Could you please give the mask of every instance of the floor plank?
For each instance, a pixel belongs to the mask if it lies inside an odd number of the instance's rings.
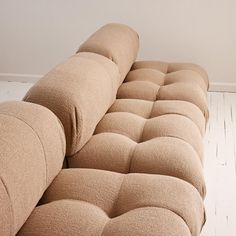
[[[30,87],[34,84],[30,83],[26,83],[14,82],[0,81],[0,101],[17,100],[21,100]]]
[[[212,92],[208,94],[209,109],[210,111],[210,116],[204,141],[205,143],[205,165],[204,169],[207,188],[207,195],[205,201],[207,220],[205,227],[203,229],[201,236],[236,236],[236,147],[236,93],[214,93]]]

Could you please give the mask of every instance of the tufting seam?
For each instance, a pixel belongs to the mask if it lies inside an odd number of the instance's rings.
[[[13,230],[15,229],[13,229],[15,225],[14,212],[12,203],[9,191],[5,182],[1,176],[0,174],[0,181],[1,181],[6,192],[10,203],[11,213],[10,212],[12,223],[11,221],[10,228],[10,235],[14,234],[13,233]]]
[[[159,98],[159,93],[161,88],[167,86],[169,86],[177,84],[181,84],[181,83],[183,84],[184,83],[180,81],[168,84],[169,85],[158,85],[150,81],[140,80],[132,80],[134,81],[129,81],[124,84],[135,82],[143,82],[151,84],[155,84],[155,86],[159,86],[159,87],[156,93],[156,100],[154,101],[160,100],[164,100]],[[202,112],[204,115],[206,120],[208,120],[208,112],[206,110],[205,106],[201,108],[196,104],[192,102],[189,102],[199,107]],[[206,95],[202,88],[201,87],[201,86],[196,83],[194,83],[194,85],[198,85],[197,86],[203,95],[204,99],[205,97],[204,101],[205,105],[207,103],[205,100],[206,100]],[[170,99],[173,100],[177,100],[184,101],[186,100],[176,98],[174,99]],[[165,77],[164,75],[164,79],[165,81]],[[192,83],[187,83],[190,84]],[[185,82],[184,84],[186,84]],[[143,98],[142,100],[144,100]],[[147,98],[146,100],[148,100]]]
[[[136,115],[141,117],[142,118],[146,119],[150,119],[158,117],[165,115],[173,115],[171,114],[179,115],[183,116],[189,119],[197,126],[200,131],[203,137],[204,133],[204,130],[202,131],[200,126],[189,116],[179,112],[168,112],[161,114],[160,114],[156,116],[152,116],[153,109],[156,102],[159,102],[159,100],[153,101],[155,102],[144,100],[141,101],[153,102],[152,107],[148,117],[141,116],[140,114],[134,112],[126,111],[108,111],[108,113],[124,112]],[[187,101],[177,100],[176,101],[180,101],[185,102],[194,106],[195,109],[196,107],[202,116],[204,120],[205,119],[203,114],[199,107],[194,104]],[[137,100],[135,99],[122,99],[125,100]],[[175,100],[161,100],[164,101],[173,101]],[[206,123],[204,121],[205,125],[206,127]],[[121,99],[116,99],[119,100],[123,100]]]
[[[187,71],[188,72],[192,72],[198,75],[201,80],[202,84],[202,85],[206,86],[205,80],[204,79],[201,74],[194,70],[188,69],[181,69],[179,70],[168,72],[164,75],[168,76],[166,75],[177,74],[179,72]],[[203,90],[205,91],[203,92],[207,92],[207,88],[206,87],[206,91],[204,90],[205,89],[201,87],[198,83],[194,81],[194,82],[192,80],[191,84],[192,82],[195,83],[199,85],[197,86],[200,86],[202,90]],[[166,85],[165,81],[164,84]]]
[[[184,218],[179,214],[175,211],[159,206],[146,206],[144,207],[138,207],[122,214],[118,216],[113,218],[109,218],[105,224],[102,231],[101,236],[103,236],[103,232],[104,233],[106,228],[108,224],[109,223],[114,219],[120,217],[121,217],[126,214],[130,212],[135,211],[137,209],[148,209],[146,208],[162,209],[168,211],[174,214],[180,218],[182,219],[182,220],[189,230],[189,231],[192,235],[192,232],[189,226]],[[202,230],[202,226],[203,228],[205,222],[203,220],[201,228]],[[205,212],[204,210],[204,214],[205,216]]]
[[[172,113],[169,112],[162,115],[168,115],[172,114],[182,116],[188,119],[194,123],[194,124],[198,129],[201,134],[202,137],[204,135],[202,131],[201,130],[201,129],[195,122],[192,118],[188,116],[177,112],[174,112]],[[161,114],[160,116],[162,116]]]
[[[131,173],[131,169],[133,161],[133,157],[136,150],[137,146],[139,143],[138,143],[134,146],[133,150],[132,148],[129,154],[129,166],[128,173]]]
[[[116,217],[116,211],[118,210],[116,210],[119,198],[120,198],[120,195],[122,187],[124,184],[125,179],[126,175],[127,174],[122,174],[122,179],[119,189],[118,193],[115,200],[114,201],[114,202],[111,213],[110,218],[112,218]]]
[[[139,138],[139,142],[138,143],[144,142],[143,141],[143,133],[148,120],[149,119],[145,119],[144,125],[143,125],[140,137]]]
[[[124,84],[135,82],[142,82],[149,83],[155,85],[155,87],[158,86],[158,87],[163,85],[154,82],[150,80],[138,79],[134,80],[136,79],[133,80],[129,80],[124,82]],[[164,75],[163,79],[165,77]],[[164,82],[163,83],[164,85]]]
[[[169,136],[160,136],[163,137],[167,137],[179,139],[183,141],[188,144],[193,148],[200,160],[202,160],[201,156],[199,154],[195,148],[196,147],[194,147],[188,142],[182,138],[178,137],[173,135],[174,136],[170,135],[167,135]]]
[[[169,209],[167,205],[165,209],[165,206],[161,206],[157,204],[158,205],[147,204],[149,205],[138,206],[121,214],[114,217],[111,217],[110,220],[111,220],[117,217],[121,217],[125,214],[137,209],[148,208],[159,208],[164,209],[170,211],[180,217],[185,223],[188,227],[192,235],[192,233],[193,233],[189,226],[187,222],[184,218],[183,216],[182,216],[176,211],[172,209]],[[204,224],[205,220],[205,210],[204,212],[202,224]]]
[[[160,85],[159,85],[151,81],[139,80],[134,80],[132,81],[128,81],[123,83],[120,87],[119,89],[120,89],[124,86],[121,86],[124,84],[126,87],[124,88],[128,88],[127,87],[127,85],[133,83],[131,84],[137,83],[142,84],[140,83],[144,84],[142,83],[154,85],[156,87],[158,87],[158,89],[162,86]]]
[[[103,226],[102,230],[100,234],[100,236],[102,236],[104,233],[105,229],[110,221],[113,219],[110,218],[109,217]]]
[[[9,114],[1,113],[0,114],[3,115],[15,118],[15,119],[19,120],[28,126],[33,132],[38,139],[41,145],[43,151],[45,164],[46,174],[45,172],[46,182],[45,186],[47,185],[48,181],[48,171],[47,160],[45,151],[44,146],[42,142],[42,141],[37,133],[32,126],[27,123],[27,122],[20,118]]]
[[[156,101],[153,101],[153,102],[149,115],[147,119],[150,119],[153,111],[154,107]]]
[[[73,125],[72,124],[71,129],[70,131],[72,134],[71,141],[71,145],[74,146],[75,146],[75,145],[79,139],[79,142],[82,138],[82,131],[81,127],[83,127],[83,118],[81,110],[79,107],[74,106],[73,110],[74,114],[74,116],[69,118],[71,119],[71,124],[75,123],[75,125],[74,129],[76,130],[73,130]],[[73,118],[74,120],[76,122],[73,122]]]
[[[159,115],[154,117],[150,117],[149,119],[153,119],[167,115],[167,116],[170,115],[175,115],[183,117],[189,120],[193,123],[194,123],[194,127],[195,125],[196,127],[200,133],[201,136],[203,136],[203,135],[200,128],[195,122],[193,119],[186,115],[176,112],[170,113],[172,112],[167,112],[167,113]]]
[[[156,93],[156,98],[154,99],[157,99],[153,102],[159,101],[157,100],[161,100],[163,99],[159,99],[159,93],[160,89],[165,85],[163,85],[159,87]]]
[[[157,136],[147,140],[143,141],[142,142],[142,138],[140,142],[137,142],[130,137],[130,136],[125,133],[120,133],[122,132],[118,133],[112,132],[111,130],[107,130],[106,132],[97,133],[96,136],[97,134],[106,133],[112,133],[121,135],[127,138],[128,138],[134,142],[138,144],[140,143],[144,143],[154,139],[161,138],[165,137],[174,138],[181,140],[186,143],[190,146],[191,146],[194,151],[197,155],[201,161],[202,163],[202,159],[201,157],[194,147],[187,141],[182,138],[175,136],[170,135],[166,136]],[[144,127],[146,125],[146,121],[145,123]],[[115,131],[114,129],[113,131]],[[119,131],[118,129],[117,131]]]
[[[100,132],[95,134],[95,135],[103,133],[113,133],[122,135],[137,143],[139,143],[137,141],[130,137],[130,135],[125,132],[121,132],[120,130],[116,129],[107,129],[106,131]]]

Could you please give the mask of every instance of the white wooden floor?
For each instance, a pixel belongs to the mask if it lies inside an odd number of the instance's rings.
[[[30,83],[24,83],[14,82],[0,81],[0,102],[4,101],[15,100],[21,100],[30,87],[34,84]]]
[[[207,194],[205,202],[207,217],[207,222],[202,232],[202,236],[236,236],[236,93],[209,93],[208,97],[210,113],[210,117],[205,138],[205,164],[204,169],[207,188]]]
[[[207,217],[207,222],[203,229],[201,236],[236,236],[236,93],[215,93],[211,92],[208,96],[210,113],[210,117],[205,138],[205,164],[204,168],[207,187],[207,194],[205,202]],[[32,85],[33,84],[28,83],[4,82],[0,82],[0,101],[13,100],[20,100]]]

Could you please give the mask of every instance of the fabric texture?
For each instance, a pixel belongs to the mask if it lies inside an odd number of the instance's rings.
[[[79,48],[78,52],[91,52],[99,54],[104,56],[108,58],[114,62],[118,67],[121,75],[120,82],[121,84],[122,82],[129,71],[131,67],[137,56],[138,51],[139,47],[139,38],[138,34],[134,30],[127,26],[122,24],[112,23],[106,25],[99,29],[86,40]]]
[[[138,52],[139,40],[137,33],[127,26],[119,24],[107,24],[97,31],[82,44],[77,54],[71,57],[53,69],[30,89],[24,98],[26,102],[6,103],[0,104],[0,212],[0,235],[39,236],[43,235],[120,236],[198,236],[205,221],[203,201],[206,191],[202,167],[203,161],[203,145],[202,140],[208,118],[207,98],[208,80],[206,72],[200,66],[187,63],[170,63],[155,61],[140,61],[134,62]],[[66,158],[63,163],[66,141]]]
[[[41,205],[36,208],[26,223],[19,232],[20,236],[30,235],[34,236],[45,235],[104,235],[138,235],[185,236],[189,235],[196,236],[198,235],[205,220],[203,202],[197,191],[193,186],[182,180],[172,177],[159,175],[133,174],[124,175],[108,171],[85,169],[65,169],[59,174],[45,193],[41,201]]]
[[[6,102],[0,104],[0,169],[0,235],[15,235],[35,207],[44,192],[61,169],[65,153],[65,139],[63,129],[56,116],[49,110],[41,106],[23,102]]]
[[[89,140],[93,133],[97,124],[104,115],[111,105],[114,102],[119,84],[120,75],[117,66],[107,58],[93,53],[79,53],[59,65],[47,74],[44,78],[39,81],[29,90],[24,99],[24,101],[36,103],[45,106],[55,113],[62,123],[65,130],[67,149],[66,154],[69,156],[74,154],[79,151],[84,144]]]
[[[193,71],[198,73],[204,81],[208,90],[209,86],[209,82],[207,72],[200,66],[196,64],[188,63],[172,63],[157,61],[138,61],[134,63],[132,67],[132,70],[136,70],[138,69],[145,68],[157,70],[165,74],[167,74],[178,71],[187,70]],[[187,81],[187,79],[184,80]]]
[[[202,167],[203,157],[203,146],[202,137],[205,132],[205,128],[208,117],[208,110],[206,98],[207,84],[202,76],[204,72],[200,72],[200,67],[190,64],[176,64],[168,69],[167,63],[155,62],[135,62],[131,70],[127,75],[125,80],[119,88],[116,100],[105,115],[98,124],[95,130],[94,135],[79,152],[68,158],[68,164],[70,168],[93,168],[119,172],[122,173],[143,173],[167,175],[177,177],[190,183],[199,191],[200,195],[204,198],[206,190]]]

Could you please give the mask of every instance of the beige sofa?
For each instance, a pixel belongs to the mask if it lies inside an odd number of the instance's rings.
[[[0,104],[0,224],[0,235],[41,236],[61,235],[102,236],[120,235],[195,236],[199,235],[205,220],[203,200],[205,193],[205,186],[202,167],[203,157],[203,145],[202,141],[208,116],[206,95],[208,87],[207,73],[197,65],[186,63],[168,63],[156,61],[136,61],[139,45],[139,38],[136,32],[127,26],[118,24],[107,24],[97,31],[80,47],[77,53],[53,69],[31,88],[26,95],[23,102],[8,102]]]

